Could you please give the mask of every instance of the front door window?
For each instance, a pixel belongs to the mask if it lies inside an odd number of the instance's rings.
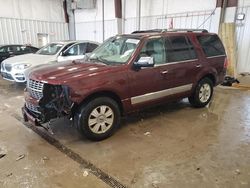
[[[164,42],[165,41],[161,38],[157,38],[155,39],[151,39],[145,44],[140,53],[140,57],[152,57],[156,65],[160,64],[164,64],[166,61],[166,52]]]

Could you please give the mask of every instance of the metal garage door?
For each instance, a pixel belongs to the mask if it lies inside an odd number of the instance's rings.
[[[237,44],[237,49],[236,47],[237,53],[237,72],[240,73],[250,73],[250,6],[247,6],[243,7],[239,7],[237,10],[237,14],[243,13],[245,16],[244,20],[237,20],[236,22],[236,26]]]

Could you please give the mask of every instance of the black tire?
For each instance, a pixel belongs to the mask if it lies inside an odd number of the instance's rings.
[[[193,107],[200,108],[205,107],[211,100],[213,93],[213,82],[208,78],[202,78],[204,79],[200,80],[195,89],[193,95],[188,98],[190,103]],[[203,86],[205,87],[209,86],[210,88],[210,93],[209,97],[204,98],[200,98],[200,94],[201,90],[203,87]]]
[[[76,115],[77,127],[80,133],[86,137],[87,138],[94,141],[100,141],[105,139],[111,136],[119,126],[120,124],[120,110],[118,104],[113,99],[106,97],[98,97],[86,103],[81,106],[79,111]],[[101,110],[101,106],[106,108],[107,112],[111,110],[114,114],[108,117],[104,116],[105,120],[102,118],[101,120],[101,113],[100,111],[100,116],[98,116],[99,118],[92,116],[91,113],[95,114],[94,113],[94,110],[98,110],[96,111],[99,112],[98,109]],[[109,127],[105,132],[101,133],[96,133],[92,130],[95,126],[99,127],[96,131],[100,130],[101,131],[103,127],[102,126],[107,127],[105,128]],[[90,119],[92,120],[99,121],[105,121],[103,122],[99,122],[99,124],[97,123],[92,126],[89,125]],[[110,124],[106,123],[106,119],[113,120]],[[90,118],[92,117],[93,119]]]

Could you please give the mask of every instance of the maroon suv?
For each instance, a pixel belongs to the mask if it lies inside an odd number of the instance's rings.
[[[107,40],[84,60],[50,65],[36,69],[30,74],[25,95],[25,104],[23,111],[25,121],[31,120],[37,125],[42,125],[55,118],[66,116],[73,119],[77,126],[78,130],[91,140],[101,140],[111,136],[113,132],[117,129],[120,123],[120,116],[153,105],[173,100],[177,100],[188,97],[192,106],[197,107],[204,107],[210,102],[213,92],[213,87],[219,84],[223,81],[226,72],[227,60],[224,48],[219,38],[216,34],[209,33],[205,30],[200,31],[188,30],[176,30],[170,31],[152,30],[147,32],[143,31],[134,32],[133,34],[115,36]]]

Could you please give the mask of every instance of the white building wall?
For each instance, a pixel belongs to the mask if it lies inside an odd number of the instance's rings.
[[[63,0],[0,0],[0,44],[31,44],[38,47],[38,39],[37,34],[40,33],[47,34],[49,42],[68,39],[68,27],[64,17],[63,6]]]
[[[101,21],[102,19],[102,0],[96,0],[97,4],[95,9],[81,9],[75,10],[75,22],[77,23],[95,21]],[[115,9],[114,4],[114,0],[104,0],[105,4],[104,2],[105,16],[105,20],[110,20],[115,19],[115,15],[114,11]],[[135,0],[131,0],[133,1]]]
[[[27,19],[38,20],[56,22],[64,22],[63,1],[64,0],[0,0],[0,17],[14,18],[21,19]]]
[[[171,22],[173,22],[173,28],[205,28],[212,32],[218,32],[218,27],[220,15],[220,8],[216,8],[216,0],[184,0],[141,0],[141,29],[168,28]],[[77,10],[75,11],[76,33],[76,39],[83,39],[94,40],[102,42],[102,0],[97,0],[97,4],[96,9],[89,9]],[[123,0],[123,33],[130,33],[136,30],[137,26],[137,0]],[[114,0],[105,0],[105,39],[109,37],[117,34],[117,28],[114,9]]]
[[[245,19],[243,20],[236,20],[236,36],[237,44],[236,48],[237,52],[237,73],[250,73],[250,65],[249,61],[250,57],[250,0],[239,0],[238,4],[237,13],[244,13],[245,15]]]
[[[95,41],[102,42],[102,32],[103,34],[102,27],[102,0],[97,0],[96,8],[95,9],[91,9],[75,10],[75,17],[76,35],[76,39],[79,40],[91,40]],[[117,30],[115,16],[114,10],[115,10],[114,4],[114,0],[105,0],[104,6],[105,18],[105,38],[107,38],[116,34]]]
[[[250,6],[250,0],[238,0],[238,5],[239,7]]]
[[[171,14],[196,11],[202,11],[214,9],[216,5],[216,0],[205,0],[207,1],[201,0],[184,0],[186,1],[180,0],[141,0],[141,16],[151,16],[158,15]],[[126,10],[125,12],[126,18],[136,17],[136,10],[137,0],[126,0]]]

